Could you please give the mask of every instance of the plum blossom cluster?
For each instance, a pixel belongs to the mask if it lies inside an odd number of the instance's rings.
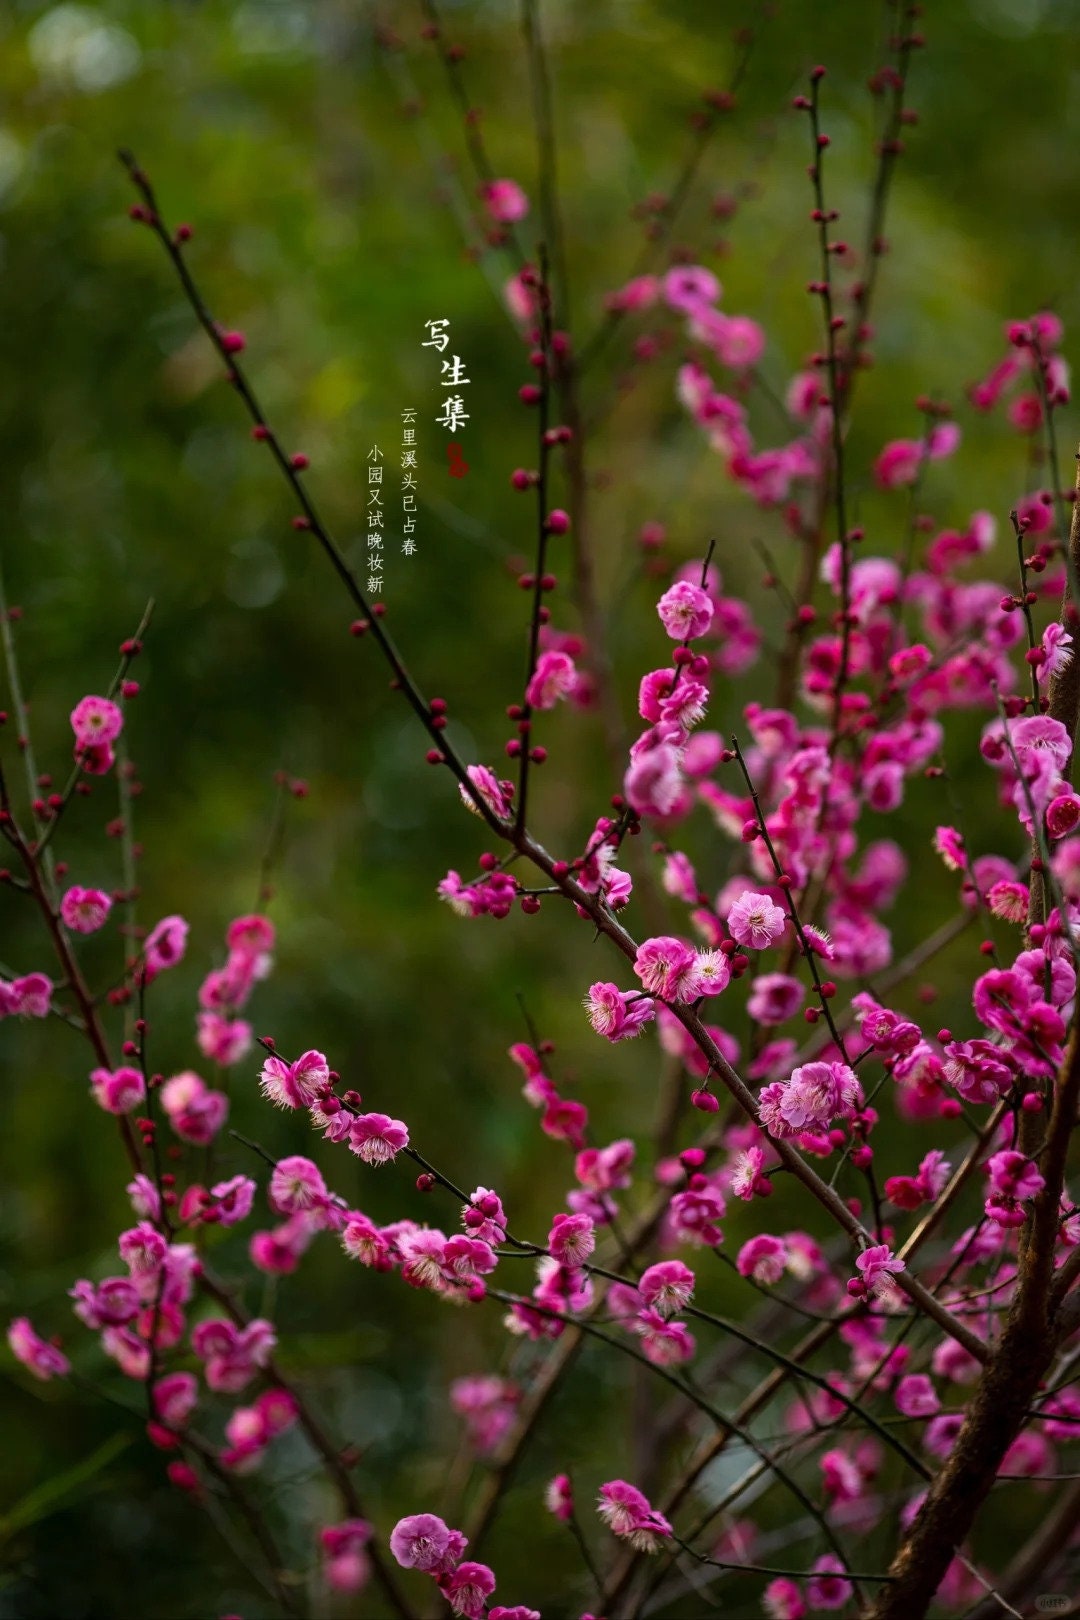
[[[485,1613],[489,1620],[540,1620],[539,1612],[522,1606],[487,1605],[496,1588],[496,1577],[488,1565],[463,1558],[469,1540],[461,1531],[451,1528],[438,1516],[427,1512],[400,1518],[391,1533],[389,1545],[392,1555],[402,1568],[421,1572],[431,1577],[454,1614],[469,1620],[479,1620]]]
[[[200,1010],[197,1015],[197,1037],[199,1048],[207,1058],[222,1067],[233,1067],[246,1056],[252,1045],[252,1029],[250,1023],[236,1015],[246,1004],[257,982],[266,978],[272,968],[275,933],[273,925],[264,915],[250,915],[237,918],[229,925],[226,936],[227,957],[223,966],[210,970],[199,989]]]

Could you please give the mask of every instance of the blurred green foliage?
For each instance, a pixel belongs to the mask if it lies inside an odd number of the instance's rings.
[[[312,488],[348,555],[361,564],[366,454],[374,442],[393,453],[403,408],[420,407],[420,554],[387,556],[388,618],[425,692],[445,695],[463,754],[498,764],[524,660],[526,607],[512,580],[533,546],[533,505],[509,489],[510,470],[534,463],[535,420],[515,400],[528,368],[498,293],[510,265],[481,243],[459,115],[409,0],[381,9],[353,0],[107,0],[98,6],[11,0],[0,12],[0,421],[5,487],[2,551],[39,762],[61,780],[69,766],[71,705],[104,685],[149,596],[157,601],[127,732],[145,790],[135,803],[144,924],[178,910],[193,924],[187,960],[153,990],[153,1064],[171,1073],[194,1062],[194,997],[231,917],[254,906],[280,767],[311,784],[307,800],[289,801],[272,909],[281,948],[252,1016],[287,1052],[318,1045],[374,1106],[407,1118],[417,1144],[462,1185],[496,1184],[519,1229],[540,1233],[571,1182],[566,1150],[541,1137],[505,1050],[526,1035],[517,996],[557,1047],[557,1071],[589,1105],[597,1142],[630,1133],[646,1149],[659,1091],[655,1043],[609,1049],[586,1030],[579,1000],[590,980],[623,971],[565,912],[461,923],[433,895],[448,866],[469,873],[483,844],[368,645],[346,634],[351,613],[321,555],[289,526],[290,508],[149,234],[128,222],[129,191],[114,152],[128,145],[151,174],[169,219],[194,223],[191,262],[218,319],[247,333],[251,374],[284,441],[312,456]],[[575,333],[590,333],[642,246],[633,204],[672,185],[689,150],[688,114],[734,70],[736,26],[761,28],[737,107],[709,147],[674,241],[723,277],[725,305],[767,325],[765,374],[777,393],[817,343],[804,124],[787,111],[812,62],[825,62],[830,197],[858,242],[874,167],[870,74],[880,62],[888,12],[863,0],[784,0],[770,8],[725,0],[543,0],[554,82]],[[1002,322],[1048,304],[1076,320],[1080,98],[1065,47],[1080,21],[1076,0],[962,0],[930,11],[912,95],[920,114],[897,177],[875,325],[877,365],[863,382],[849,447],[854,511],[875,551],[901,544],[907,504],[873,491],[868,468],[886,437],[919,432],[915,395],[932,391],[956,403],[966,442],[930,475],[923,502],[944,524],[1008,506],[1038,479],[1002,421],[972,418],[961,389],[999,356]],[[224,1539],[164,1482],[163,1459],[111,1400],[132,1397],[67,1310],[69,1282],[113,1270],[128,1176],[114,1133],[86,1099],[87,1058],[75,1033],[53,1022],[0,1030],[5,1125],[0,1142],[0,1298],[66,1342],[81,1376],[75,1387],[37,1385],[9,1360],[1,1378],[0,1615],[27,1620],[163,1620],[270,1611]],[[286,1361],[338,1434],[362,1447],[357,1483],[383,1533],[399,1513],[443,1506],[444,1462],[459,1440],[444,1398],[450,1377],[510,1365],[497,1310],[453,1312],[343,1261],[327,1238],[275,1292]],[[631,373],[624,330],[591,377],[585,407],[603,418],[589,452],[592,549],[626,713],[640,673],[665,655],[635,537],[643,520],[663,521],[676,562],[699,556],[711,537],[728,587],[748,592],[776,645],[783,629],[752,544],[764,538],[790,578],[794,563],[778,523],[738,495],[673,398],[673,353]],[[490,1548],[503,1598],[576,1615],[577,1553],[537,1502],[556,1467],[578,1474],[586,1504],[597,1481],[634,1465],[622,1407],[635,1381],[613,1357],[587,1349],[525,1460]],[[444,6],[495,167],[536,195],[536,153],[517,7],[466,0]],[[562,712],[542,727],[553,761],[536,776],[533,820],[545,844],[572,853],[616,787],[593,716]],[[302,1444],[288,1440],[264,1473],[287,1557],[304,1566],[318,1525],[338,1515]],[[955,897],[927,856],[941,795],[920,784],[890,829],[915,857],[920,897],[892,919],[899,951],[947,915]],[[449,480],[423,321],[445,316],[469,369],[468,479]],[[58,847],[77,882],[119,884],[112,779],[73,809]],[[416,1195],[404,1167],[375,1175],[343,1152],[317,1150],[333,1186],[377,1218],[457,1219]],[[962,725],[949,740],[973,846],[1000,848],[992,786]],[[233,1121],[275,1152],[311,1150],[295,1119],[270,1115],[245,1062],[234,1079]],[[0,959],[22,971],[49,966],[44,938],[21,895],[0,890]],[[733,852],[700,816],[685,840],[710,888],[725,878]],[[768,696],[769,659],[714,698],[712,724],[736,725],[743,702]],[[933,965],[944,1021],[963,1019],[963,949]],[[113,933],[84,952],[94,982],[107,985],[123,965]],[[764,443],[784,436],[766,401],[751,411]],[[222,1173],[254,1167],[231,1142],[217,1153]],[[218,1269],[243,1261],[243,1235],[221,1242]],[[776,1220],[808,1221],[799,1200],[777,1197]],[[315,1611],[379,1614],[372,1596]],[[712,213],[717,195],[743,199],[730,223]],[[376,26],[396,29],[404,48],[384,53]],[[561,592],[555,623],[578,622]],[[713,1299],[746,1301],[714,1280]]]

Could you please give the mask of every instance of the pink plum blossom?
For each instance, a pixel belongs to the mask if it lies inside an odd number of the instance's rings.
[[[574,1516],[574,1502],[571,1481],[569,1475],[562,1473],[554,1476],[545,1489],[544,1500],[546,1510],[559,1520],[566,1522]]]
[[[145,1095],[145,1083],[141,1072],[129,1066],[125,1066],[113,1071],[102,1068],[94,1069],[91,1074],[91,1093],[98,1105],[106,1111],[117,1115],[128,1113],[142,1101]]]
[[[143,946],[144,960],[144,976],[148,983],[161,972],[177,965],[184,956],[190,926],[182,916],[172,915],[162,919],[148,934]]]
[[[565,653],[560,651],[547,651],[539,654],[533,674],[526,688],[525,699],[532,709],[547,710],[553,709],[559,700],[571,694],[575,688],[578,676],[573,660]]]
[[[636,1037],[647,1023],[655,1017],[655,1009],[651,998],[634,992],[621,992],[614,984],[599,982],[592,985],[583,1003],[593,1028],[612,1042]]]
[[[529,210],[529,201],[524,191],[515,181],[503,178],[485,182],[480,188],[480,195],[488,210],[490,216],[496,223],[514,223],[524,218]]]
[[[496,1589],[496,1578],[489,1566],[473,1561],[463,1561],[440,1578],[439,1585],[454,1614],[461,1616],[466,1620],[479,1620],[484,1613],[486,1600]]]
[[[71,713],[70,719],[78,748],[92,748],[106,746],[115,741],[123,727],[123,715],[121,709],[111,700],[96,695],[88,695],[80,700]]]
[[[895,1255],[887,1245],[880,1244],[868,1248],[856,1258],[856,1267],[861,1276],[849,1280],[847,1287],[849,1294],[858,1297],[870,1296],[879,1297],[887,1293],[891,1285],[891,1277],[906,1270],[904,1261]]]
[[[61,899],[61,918],[65,926],[73,931],[86,934],[94,932],[101,928],[107,919],[112,906],[112,899],[102,890],[73,886],[66,891]]]
[[[736,1258],[736,1267],[741,1275],[767,1285],[777,1283],[783,1275],[787,1265],[787,1250],[782,1239],[766,1234],[760,1234],[747,1241],[741,1248]]]
[[[327,1195],[324,1179],[318,1168],[311,1160],[295,1154],[278,1161],[270,1177],[269,1196],[272,1207],[279,1213],[294,1214],[318,1208],[325,1202]]]
[[[902,1415],[910,1417],[931,1417],[940,1410],[940,1401],[929,1377],[924,1374],[910,1374],[899,1380],[894,1395],[897,1408]]]
[[[409,1133],[404,1123],[381,1113],[366,1113],[354,1117],[350,1130],[349,1143],[351,1150],[367,1163],[376,1166],[389,1162],[409,1144]]]
[[[595,1234],[593,1222],[588,1216],[579,1214],[572,1215],[556,1214],[548,1239],[548,1252],[564,1266],[580,1267],[595,1248]]]
[[[672,640],[683,641],[699,637],[707,631],[712,621],[714,612],[712,600],[707,591],[684,580],[676,582],[659,600],[657,611],[667,633]]]
[[[720,283],[711,272],[700,266],[678,266],[667,272],[663,279],[662,287],[664,299],[672,308],[688,314],[695,314],[701,306],[715,303],[721,295]]]
[[[193,1374],[181,1371],[168,1374],[156,1380],[152,1390],[154,1410],[159,1420],[169,1428],[175,1430],[182,1429],[187,1423],[198,1401],[198,1382]]]
[[[672,1534],[671,1524],[652,1508],[647,1499],[637,1488],[622,1480],[611,1480],[600,1487],[598,1513],[615,1536],[628,1540],[635,1550],[650,1553],[658,1551],[662,1540]]]
[[[60,1350],[40,1337],[33,1328],[28,1318],[18,1317],[12,1321],[8,1329],[8,1343],[17,1360],[39,1380],[47,1381],[53,1377],[64,1376],[70,1371],[70,1363]]]
[[[309,1107],[330,1087],[330,1072],[325,1055],[316,1051],[307,1051],[291,1065],[272,1053],[266,1057],[259,1077],[263,1095],[277,1106],[288,1108]]]
[[[241,1060],[251,1048],[253,1041],[253,1033],[251,1024],[241,1019],[231,1020],[215,1012],[202,1011],[196,1015],[197,1029],[197,1044],[205,1057],[223,1067],[231,1067]]]
[[[452,1533],[442,1519],[428,1512],[401,1518],[391,1532],[389,1540],[390,1550],[400,1567],[422,1570],[429,1573],[440,1572],[444,1567],[444,1561],[451,1544]]]
[[[696,999],[695,974],[697,954],[693,948],[678,938],[670,936],[659,936],[647,940],[639,947],[634,964],[634,970],[646,991],[669,1000],[686,1001]]]
[[[732,936],[738,943],[754,949],[764,949],[775,943],[782,935],[787,919],[784,910],[766,895],[745,890],[728,911],[727,924]]]
[[[194,1071],[186,1071],[166,1081],[160,1092],[162,1106],[176,1134],[187,1141],[204,1146],[211,1142],[224,1123],[229,1109],[228,1097],[224,1093],[211,1090]]]
[[[514,784],[508,780],[500,781],[492,770],[483,765],[471,765],[466,768],[466,775],[478,795],[494,816],[505,819],[511,812]],[[459,786],[460,797],[468,810],[477,815],[481,813],[473,797],[464,786]]]
[[[638,1289],[643,1300],[663,1318],[676,1314],[684,1309],[692,1297],[695,1284],[695,1276],[691,1269],[678,1260],[657,1262],[646,1269],[639,1280]]]
[[[323,1556],[323,1573],[327,1586],[334,1592],[355,1593],[363,1589],[369,1579],[371,1571],[370,1561],[363,1549],[371,1538],[372,1528],[364,1519],[352,1518],[333,1525],[326,1526],[320,1531],[319,1540]]]

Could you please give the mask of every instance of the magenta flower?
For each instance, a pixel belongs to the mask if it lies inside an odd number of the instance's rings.
[[[175,1133],[185,1140],[201,1146],[208,1145],[223,1125],[229,1111],[229,1099],[224,1093],[211,1090],[194,1071],[186,1071],[167,1080],[160,1093],[162,1106]]]
[[[906,1270],[905,1262],[895,1255],[886,1244],[871,1246],[856,1258],[856,1267],[861,1276],[848,1280],[847,1292],[854,1297],[881,1297],[888,1294],[891,1286],[891,1277]]]
[[[466,768],[466,774],[482,800],[493,814],[505,819],[511,814],[514,785],[511,781],[498,779],[493,771],[483,765],[471,765]],[[459,784],[460,797],[468,810],[475,814],[481,814],[472,796]]]
[[[1073,832],[1080,823],[1080,797],[1069,791],[1060,794],[1052,800],[1046,809],[1045,816],[1047,830],[1051,837],[1056,839],[1064,837]]]
[[[922,1374],[910,1374],[900,1379],[894,1392],[894,1398],[898,1411],[903,1415],[909,1417],[933,1417],[940,1409],[940,1402],[929,1376]]]
[[[695,973],[697,954],[693,948],[675,936],[659,936],[646,940],[638,949],[634,964],[634,970],[645,990],[668,1000],[683,1001],[695,1000],[699,993],[695,988]]]
[[[1047,715],[1034,715],[1012,722],[1009,733],[1014,750],[1022,765],[1036,757],[1045,754],[1050,758],[1059,772],[1063,770],[1072,753],[1072,741],[1066,728],[1062,722]]]
[[[758,322],[745,315],[722,316],[719,325],[714,328],[712,344],[722,364],[735,371],[743,371],[757,364],[765,349],[766,339],[764,330]]]
[[[860,1470],[852,1458],[840,1448],[834,1448],[824,1453],[820,1460],[823,1488],[830,1500],[834,1502],[856,1501],[863,1494],[864,1484]]]
[[[948,826],[939,826],[936,830],[933,841],[935,850],[941,857],[946,867],[952,870],[962,870],[966,863],[966,858],[963,837],[956,829]]]
[[[8,1342],[14,1356],[39,1380],[46,1381],[55,1376],[65,1376],[70,1370],[70,1363],[58,1348],[42,1339],[34,1330],[28,1318],[20,1317],[13,1320],[8,1329]]]
[[[511,1426],[522,1392],[519,1386],[508,1380],[492,1376],[477,1376],[456,1379],[450,1387],[450,1404],[466,1420],[469,1442],[478,1455],[486,1455],[494,1451]]]
[[[53,986],[45,973],[36,972],[15,979],[8,984],[0,983],[0,1016],[45,1017],[49,1014]]]
[[[515,181],[503,178],[489,181],[479,187],[479,193],[487,208],[492,220],[498,223],[514,223],[524,218],[529,210],[529,201],[524,191]]]
[[[628,1540],[635,1550],[650,1553],[658,1551],[663,1538],[670,1536],[672,1532],[670,1523],[650,1506],[646,1496],[624,1480],[613,1480],[602,1485],[599,1492],[598,1514],[616,1536]]]
[[[654,1309],[644,1309],[638,1313],[633,1325],[634,1331],[641,1337],[644,1354],[653,1365],[666,1366],[679,1365],[692,1359],[696,1351],[696,1342],[684,1323],[671,1321]]]
[[[193,1374],[186,1372],[176,1372],[157,1379],[153,1386],[153,1400],[155,1412],[160,1421],[170,1429],[179,1430],[185,1426],[198,1401],[198,1382]]]
[[[701,636],[707,631],[712,621],[714,611],[711,598],[706,591],[684,580],[673,584],[658,601],[657,612],[669,637],[680,642]]]
[[[807,1594],[811,1607],[826,1610],[841,1609],[848,1602],[852,1593],[852,1584],[843,1576],[844,1564],[834,1554],[826,1554],[818,1558],[813,1566],[813,1575],[807,1584]]]
[[[686,1189],[674,1195],[670,1203],[668,1216],[671,1232],[676,1241],[702,1246],[714,1246],[722,1241],[722,1232],[718,1223],[725,1213],[725,1203],[719,1188],[704,1175],[695,1174]]]
[[[156,1276],[164,1262],[168,1248],[166,1240],[149,1222],[144,1220],[135,1227],[120,1234],[118,1246],[120,1256],[133,1276]]]
[[[214,1011],[204,1011],[196,1014],[197,1042],[200,1050],[205,1057],[223,1067],[231,1067],[241,1060],[251,1048],[253,1041],[253,1033],[251,1024],[241,1019],[231,1020]]]
[[[644,275],[633,279],[617,290],[606,295],[604,302],[607,310],[630,313],[654,306],[659,294],[659,283],[654,275]]]
[[[862,1102],[862,1090],[854,1071],[842,1063],[814,1062],[795,1068],[788,1083],[774,1082],[764,1088],[759,1099],[759,1112],[762,1124],[775,1137],[789,1136],[802,1131],[827,1128],[835,1117],[849,1117]]]
[[[161,1214],[161,1200],[156,1187],[152,1180],[140,1172],[136,1174],[132,1182],[125,1189],[129,1196],[135,1213],[141,1218],[159,1222]]]
[[[442,1519],[432,1514],[423,1513],[405,1517],[398,1521],[391,1533],[389,1541],[390,1550],[399,1565],[404,1568],[413,1568],[430,1573],[443,1570],[445,1557],[451,1544],[451,1532]]]
[[[968,1102],[985,1104],[994,1102],[1008,1091],[1013,1081],[1013,1073],[1003,1060],[1003,1050],[987,1040],[979,1038],[968,1042],[950,1042],[944,1047],[945,1061],[945,1078]]]
[[[786,1577],[781,1577],[770,1582],[763,1594],[764,1612],[768,1620],[804,1620],[808,1612],[796,1582]],[[817,382],[815,377],[815,393],[817,390]]]
[[[313,1237],[316,1226],[308,1215],[292,1216],[275,1230],[254,1232],[249,1243],[249,1255],[256,1268],[269,1275],[288,1275],[296,1270]]]
[[[469,1235],[480,1239],[489,1244],[500,1244],[506,1240],[506,1217],[501,1200],[497,1194],[486,1188],[478,1187],[472,1196],[470,1203],[462,1208],[462,1222]]]
[[[409,1133],[404,1123],[381,1113],[367,1113],[356,1116],[353,1120],[350,1131],[349,1143],[351,1150],[359,1155],[366,1163],[376,1166],[389,1162],[409,1144]]]
[[[484,1613],[486,1599],[494,1592],[496,1585],[495,1576],[488,1566],[472,1561],[465,1561],[457,1565],[451,1572],[440,1579],[439,1584],[453,1612],[467,1620],[479,1620]]]
[[[238,1328],[226,1318],[214,1318],[198,1324],[191,1333],[191,1344],[196,1356],[205,1363],[205,1376],[208,1387],[217,1392],[235,1393],[244,1388],[260,1369],[267,1367],[277,1341],[274,1327],[267,1319],[255,1318],[243,1328]]]
[[[547,1511],[561,1521],[568,1521],[573,1517],[574,1503],[572,1486],[569,1474],[562,1473],[554,1476],[545,1489],[544,1501]]]
[[[176,966],[185,954],[189,925],[185,919],[177,914],[163,918],[150,932],[143,945],[144,963],[143,973],[146,983],[150,982],[161,972]]]
[[[638,1283],[638,1290],[643,1300],[661,1317],[666,1318],[683,1310],[692,1298],[695,1284],[695,1276],[692,1270],[679,1260],[657,1262],[644,1271]]]
[[[672,851],[665,859],[662,875],[662,885],[667,893],[687,904],[694,904],[698,895],[698,884],[694,869],[687,856],[677,851]]]
[[[80,700],[71,713],[70,719],[75,736],[77,748],[94,748],[111,744],[119,735],[123,727],[123,715],[121,709],[110,700],[99,696],[89,695]]]
[[[264,956],[274,950],[276,935],[273,923],[265,916],[258,914],[251,914],[236,918],[230,924],[226,933],[226,944],[231,952],[243,952],[257,957]]]
[[[805,995],[805,990],[798,980],[784,973],[771,973],[757,976],[752,982],[750,997],[747,1004],[748,1015],[758,1024],[778,1025],[794,1015],[802,1005]]]
[[[769,1234],[760,1234],[744,1243],[735,1259],[739,1274],[766,1285],[777,1283],[783,1275],[787,1265],[787,1250],[783,1240]]]
[[[720,298],[722,288],[716,277],[704,267],[685,265],[670,269],[664,277],[662,286],[663,296],[670,307],[686,314],[696,313],[701,306],[713,304]]]
[[[761,1147],[752,1146],[736,1157],[732,1164],[730,1184],[730,1190],[734,1196],[746,1201],[756,1196],[769,1196],[773,1190],[772,1183],[764,1173],[766,1162],[765,1152]]]
[[[560,699],[567,697],[574,691],[579,677],[573,661],[564,651],[547,651],[539,654],[533,675],[526,688],[525,699],[531,708],[541,710],[552,710]]]
[[[111,898],[101,890],[73,886],[66,891],[61,900],[60,910],[63,924],[74,932],[93,933],[104,925],[112,906]]]
[[[717,995],[727,988],[731,979],[731,966],[729,957],[719,949],[698,952],[692,965],[688,981],[683,988],[683,1000],[695,1000],[699,997]]]
[[[342,1246],[346,1254],[366,1266],[379,1270],[389,1270],[392,1266],[390,1243],[374,1223],[365,1215],[355,1211],[350,1213],[342,1231]]]
[[[365,1520],[353,1518],[325,1527],[320,1531],[319,1540],[323,1555],[323,1573],[326,1583],[332,1591],[352,1593],[362,1590],[371,1573],[371,1563],[363,1550],[372,1535],[372,1528]]]
[[[215,1184],[211,1189],[211,1195],[214,1200],[219,1223],[225,1226],[234,1225],[247,1218],[252,1209],[256,1187],[253,1179],[243,1175],[239,1175]]]
[[[294,1214],[319,1208],[325,1201],[327,1196],[325,1181],[317,1166],[310,1159],[298,1155],[279,1160],[271,1175],[268,1192],[271,1205],[279,1214]]]
[[[636,743],[624,781],[624,790],[630,805],[641,814],[663,818],[673,814],[682,803],[690,804],[681,772],[681,744],[684,739],[679,727],[657,726]]]
[[[412,1287],[429,1289],[438,1293],[445,1293],[447,1287],[445,1271],[447,1238],[439,1229],[423,1227],[401,1232],[397,1240],[397,1246],[402,1265],[402,1279]]]
[[[495,1269],[498,1259],[491,1246],[482,1240],[458,1233],[445,1240],[441,1258],[441,1266],[445,1280],[451,1284],[476,1284],[483,1275],[487,1275]]]
[[[75,1301],[74,1310],[78,1318],[88,1327],[96,1331],[104,1327],[122,1326],[131,1321],[138,1315],[140,1307],[139,1295],[134,1285],[128,1278],[105,1278],[100,1284],[95,1285],[84,1279],[79,1279],[68,1292]]]
[[[776,942],[782,936],[787,919],[785,912],[766,895],[746,890],[737,899],[728,913],[727,922],[732,937],[740,944],[756,949],[764,949]]]
[[[985,1167],[990,1183],[990,1194],[984,1205],[986,1215],[1002,1227],[1018,1227],[1024,1224],[1026,1213],[1019,1207],[1023,1202],[1037,1196],[1045,1185],[1045,1179],[1035,1165],[1021,1151],[1006,1149],[995,1154],[988,1160]]]
[[[261,1461],[266,1448],[272,1440],[295,1423],[299,1408],[292,1394],[282,1389],[270,1389],[261,1394],[250,1408],[238,1407],[225,1424],[225,1433],[231,1445],[220,1454],[223,1465],[233,1471],[242,1474],[252,1471]]]
[[[145,1084],[141,1072],[131,1067],[122,1067],[114,1071],[98,1068],[91,1071],[91,1093],[98,1105],[106,1111],[117,1115],[128,1113],[140,1103],[145,1095]]]
[[[290,1108],[309,1107],[331,1086],[328,1062],[323,1054],[313,1050],[305,1053],[291,1065],[272,1053],[265,1060],[259,1078],[264,1096],[277,1106]]]
[[[599,982],[592,985],[583,1002],[594,1030],[613,1042],[636,1037],[647,1023],[656,1015],[652,999],[634,992],[621,992],[613,983]]]
[[[620,1139],[603,1148],[588,1148],[579,1153],[575,1159],[574,1174],[583,1187],[599,1193],[629,1187],[631,1178],[631,1168],[636,1152],[636,1145],[630,1139]]]
[[[595,1234],[593,1222],[587,1215],[579,1214],[572,1215],[556,1214],[548,1239],[549,1253],[562,1264],[574,1268],[579,1267],[595,1249]]]

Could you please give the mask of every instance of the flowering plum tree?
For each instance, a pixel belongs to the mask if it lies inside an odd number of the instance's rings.
[[[1017,1615],[1059,1568],[1080,1527],[1072,1447],[1079,1421],[1080,1215],[1070,1188],[1080,1088],[1075,976],[1080,925],[1080,804],[1071,771],[1080,705],[1080,518],[1059,473],[1056,422],[1070,395],[1061,323],[1048,311],[1008,325],[1003,354],[969,396],[1038,445],[1045,479],[1005,515],[976,510],[962,529],[923,523],[916,509],[935,461],[958,454],[961,432],[940,400],[920,399],[921,432],[882,446],[871,476],[897,499],[897,532],[873,547],[850,516],[849,423],[870,349],[886,207],[906,125],[909,70],[922,44],[913,8],[897,10],[887,59],[872,83],[884,121],[864,246],[843,240],[829,181],[822,67],[794,102],[808,132],[814,345],[783,396],[784,442],[761,444],[750,426],[767,337],[753,316],[726,311],[715,275],[669,249],[670,214],[653,231],[650,264],[613,292],[592,338],[569,331],[538,8],[525,5],[541,148],[540,241],[525,251],[532,201],[516,180],[497,178],[474,118],[465,122],[492,241],[514,264],[504,293],[523,345],[522,407],[537,416],[535,466],[505,471],[532,511],[536,559],[519,580],[527,601],[525,679],[508,700],[503,766],[466,758],[448,732],[450,701],[426,695],[393,638],[385,605],[359,580],[320,514],[306,456],[291,452],[261,409],[241,333],[216,322],[194,276],[191,227],[173,227],[141,166],[124,156],[138,198],[130,213],[158,239],[258,441],[290,490],[298,529],[330,564],[364,657],[383,660],[456,816],[462,803],[480,824],[474,871],[432,874],[432,891],[469,925],[554,910],[598,938],[597,979],[560,988],[583,1008],[580,1043],[656,1042],[671,1078],[665,1126],[599,1142],[538,1033],[509,1049],[543,1133],[567,1159],[568,1189],[547,1230],[525,1231],[499,1194],[500,1165],[477,1162],[470,1194],[440,1164],[439,1131],[376,1079],[363,1097],[317,1047],[291,1053],[253,1032],[248,1003],[272,968],[276,928],[264,912],[234,918],[197,998],[195,1048],[233,1084],[155,1067],[154,986],[191,948],[186,920],[170,915],[134,942],[121,984],[99,991],[84,976],[80,936],[119,926],[126,894],[71,881],[58,846],[72,804],[116,771],[148,620],[124,643],[113,682],[73,703],[73,766],[61,792],[40,793],[6,605],[4,642],[12,700],[0,786],[0,829],[11,856],[2,878],[36,906],[50,954],[0,981],[0,1017],[64,1018],[86,1041],[88,1105],[114,1116],[129,1163],[130,1225],[117,1236],[117,1274],[72,1280],[74,1315],[131,1384],[128,1405],[194,1509],[221,1501],[237,1520],[274,1611],[298,1616],[359,1597],[356,1613],[425,1613],[435,1597],[469,1620],[536,1620],[535,1600],[584,1617],[683,1613],[715,1586],[772,1620],[836,1611],[899,1620],[943,1612]],[[343,1448],[281,1365],[272,1308],[253,1313],[214,1259],[221,1229],[246,1228],[246,1265],[269,1280],[297,1274],[316,1240],[381,1276],[390,1317],[400,1283],[469,1312],[495,1309],[520,1351],[512,1378],[495,1367],[456,1381],[448,1397],[484,1467],[478,1489],[452,1507],[428,1500],[390,1524],[368,1509]],[[637,690],[637,735],[624,737],[591,576],[585,515],[586,393],[595,356],[644,313],[672,324],[686,348],[673,388],[726,475],[780,532],[790,557],[770,569],[771,623],[724,587],[722,546],[706,538],[691,561],[666,564],[658,525],[642,529],[657,611]],[[581,1579],[570,1591],[505,1592],[485,1549],[519,1461],[540,1432],[558,1450],[550,1399],[586,1341],[638,1370],[648,1412],[637,1483],[602,1455],[554,1476],[541,1502],[579,1547]],[[575,846],[550,853],[533,821],[535,772],[558,770],[559,705],[593,709],[612,757],[611,796]],[[258,1472],[288,1430],[302,1432],[338,1500],[318,1538],[307,1592],[275,1542]],[[975,848],[945,761],[950,726],[974,714],[982,726],[980,794],[999,801],[999,847]],[[888,913],[904,903],[910,863],[931,860],[953,893],[953,916],[905,957],[894,952]],[[937,1028],[903,1004],[912,980],[953,941],[962,946],[970,994],[962,1028]],[[381,1223],[334,1189],[347,1152],[406,1192],[406,1165],[432,1216]],[[267,1104],[295,1119],[294,1151],[277,1160],[245,1134],[251,1173],[207,1176],[202,1155],[233,1123],[256,1135]],[[67,1378],[69,1351],[20,1313],[8,1330],[12,1355],[38,1380]],[[998,1497],[1039,1484],[1046,1510],[1023,1546],[986,1539]],[[428,5],[428,34],[466,108],[463,56]],[[566,551],[584,634],[557,622],[559,551]],[[732,711],[731,680],[757,665],[763,698]],[[708,95],[697,139],[733,110],[733,92]],[[736,1356],[757,1375],[742,1399],[729,1398]],[[1007,516],[1012,560],[1003,582],[994,535]],[[318,1165],[303,1149],[313,1127],[330,1147]]]

